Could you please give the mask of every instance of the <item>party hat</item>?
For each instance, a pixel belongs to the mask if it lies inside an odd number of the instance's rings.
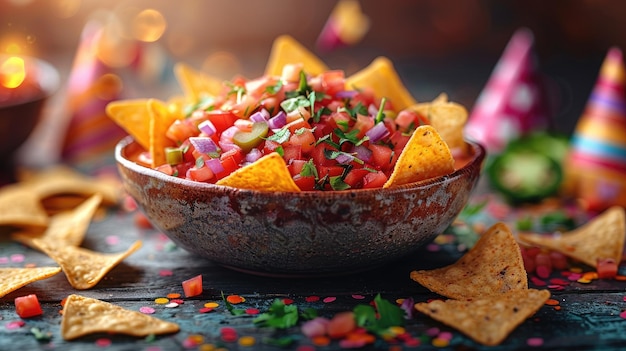
[[[625,93],[626,75],[622,51],[616,47],[612,47],[608,52],[601,66],[598,77],[584,109],[576,126],[571,142],[566,168],[567,180],[566,189],[574,195],[586,201],[590,207],[599,210],[612,205],[619,205],[626,206],[626,97]]]
[[[525,27],[516,31],[510,40],[471,112],[465,131],[467,136],[482,143],[491,154],[498,154],[512,140],[535,131],[543,131],[549,127],[548,105],[542,80],[538,70],[534,49],[534,38],[532,32]]]
[[[105,108],[108,103],[119,98],[122,85],[121,79],[115,74],[113,69],[102,62],[98,56],[98,42],[103,32],[103,27],[101,23],[95,21],[87,23],[82,33],[79,45],[68,80],[66,95],[66,106],[68,119],[61,151],[61,157],[64,161],[73,162],[83,161],[91,157],[113,149],[115,144],[125,135],[124,131],[111,120],[105,113]]]
[[[339,0],[325,24],[317,40],[317,48],[323,51],[331,51],[341,47],[353,45],[359,42],[366,34],[370,26],[369,19],[362,11],[358,0]]]

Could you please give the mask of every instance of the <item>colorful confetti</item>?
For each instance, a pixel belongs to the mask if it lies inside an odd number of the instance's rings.
[[[336,297],[334,297],[330,296],[332,297],[327,297],[323,299],[323,302],[326,303],[330,303],[336,301]]]
[[[144,307],[140,307],[139,311],[145,314],[153,314],[157,311],[154,308],[146,306],[142,306]]]
[[[535,347],[542,346],[544,341],[542,338],[538,337],[532,337],[534,338],[529,338],[527,341],[527,345]]]

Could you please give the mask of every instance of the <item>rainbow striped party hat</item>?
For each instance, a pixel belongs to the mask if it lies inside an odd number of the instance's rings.
[[[625,92],[626,76],[623,54],[619,48],[613,46],[608,52],[601,66],[597,80],[584,109],[577,123],[571,142],[571,146],[566,166],[567,184],[566,190],[574,195],[586,201],[591,208],[600,210],[611,205],[619,205],[626,206],[626,96]]]
[[[543,78],[540,74],[534,48],[534,35],[528,28],[521,28],[516,31],[509,41],[502,55],[494,68],[486,85],[483,89],[471,111],[464,133],[470,138],[482,143],[491,154],[499,154],[510,141],[535,131],[544,131],[550,126],[549,105],[544,86]]]

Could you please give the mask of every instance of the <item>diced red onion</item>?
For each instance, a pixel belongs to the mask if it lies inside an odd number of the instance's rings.
[[[198,125],[199,130],[208,136],[211,136],[216,133],[216,129],[212,122],[209,120],[205,120]]]
[[[252,114],[249,118],[251,121],[256,122],[264,122],[268,120],[269,118],[269,113],[264,109],[261,110],[256,112]]]
[[[246,161],[251,163],[257,161],[263,155],[261,151],[260,150],[256,148],[252,148],[250,152],[247,155],[246,153],[245,159]]]
[[[389,135],[389,131],[385,125],[384,123],[377,123],[376,125],[366,132],[366,134],[371,142],[375,143],[388,136]]]
[[[231,142],[235,133],[239,131],[239,128],[236,126],[232,126],[224,130],[220,136],[220,142],[224,141]]]
[[[335,94],[335,97],[341,99],[349,99],[355,97],[358,93],[357,91],[353,90],[343,90],[345,91],[340,91]]]
[[[231,141],[224,141],[220,140],[219,145],[219,146],[223,152],[225,152],[235,149],[241,150],[241,148],[237,145],[235,144]]]
[[[209,167],[214,174],[216,174],[220,173],[224,171],[224,168],[221,162],[218,158],[212,158],[214,159],[205,160],[205,164]]]
[[[205,154],[217,152],[217,146],[213,140],[211,138],[207,137],[190,137],[189,140],[190,142],[197,151],[201,153],[205,153]]]
[[[279,129],[286,125],[286,116],[285,112],[281,110],[280,112],[279,112],[274,116],[270,118],[268,122],[269,124],[270,129],[274,130],[275,129]]]
[[[356,157],[361,160],[365,162],[369,162],[371,158],[373,153],[370,149],[363,145],[359,145],[354,148],[354,152],[356,153]]]
[[[335,159],[338,163],[343,164],[347,164],[353,161],[354,160],[354,156],[351,155],[346,153],[340,153]]]
[[[375,104],[370,104],[368,107],[368,114],[371,116],[376,116],[378,113],[379,108],[374,105]]]

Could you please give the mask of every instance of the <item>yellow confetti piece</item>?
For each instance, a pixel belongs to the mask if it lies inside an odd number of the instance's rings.
[[[211,344],[203,344],[198,347],[198,350],[201,351],[215,351],[217,350],[215,345]]]
[[[582,279],[578,279],[577,282],[580,283],[586,284],[591,283],[591,280],[590,279],[580,278]]]
[[[432,345],[436,347],[445,347],[449,346],[449,340],[437,337],[432,340]]]
[[[215,308],[219,307],[219,304],[215,302],[208,302],[204,304],[204,307],[209,308]]]
[[[398,326],[393,326],[388,329],[390,333],[391,333],[396,336],[398,335],[402,335],[402,334],[406,333],[406,329],[402,327]]]
[[[200,344],[204,342],[204,337],[201,335],[198,334],[188,335],[188,340],[194,343],[195,344]]]
[[[250,336],[243,336],[239,338],[238,342],[240,346],[248,347],[254,345],[256,341],[254,337]]]
[[[157,298],[153,301],[157,304],[165,304],[169,303],[169,299],[165,298]]]
[[[582,273],[582,269],[578,267],[573,267],[569,269],[571,270],[570,271],[574,273]]]

